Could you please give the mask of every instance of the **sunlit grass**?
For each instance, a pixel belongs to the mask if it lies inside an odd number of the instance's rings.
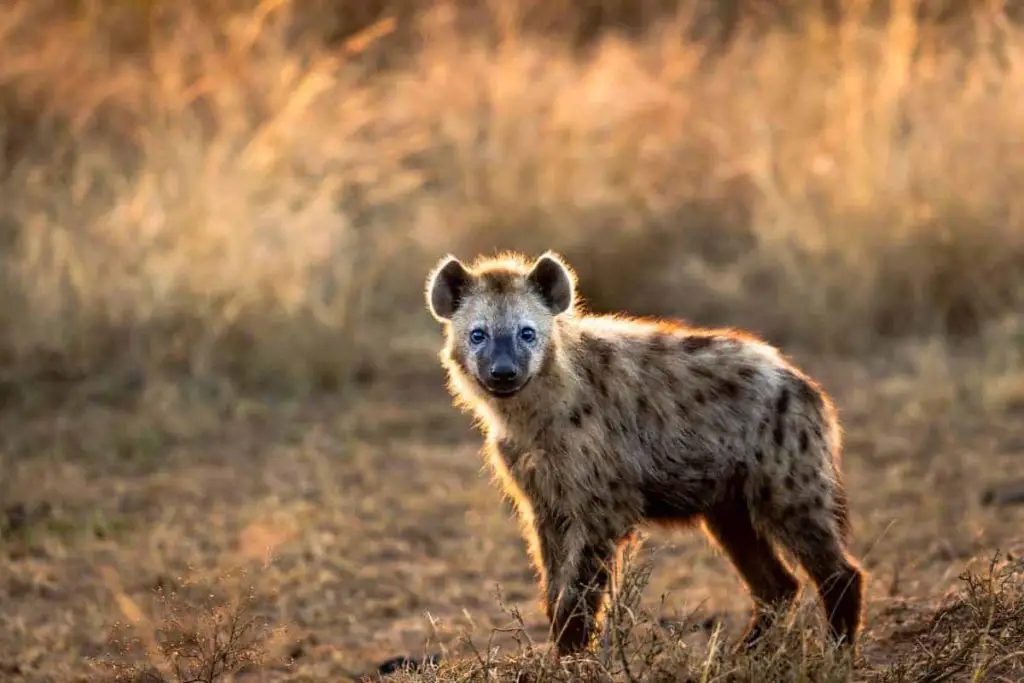
[[[219,24],[189,5],[149,5],[148,33],[129,46],[107,40],[133,17],[123,5],[90,5],[75,16],[23,1],[6,9],[0,71],[8,162],[0,212],[5,237],[2,348],[19,373],[41,364],[89,372],[111,363],[273,377],[298,384],[342,381],[357,363],[387,358],[401,336],[430,325],[421,308],[421,276],[439,252],[558,247],[577,263],[592,304],[748,325],[787,343],[858,349],[893,333],[972,333],[991,316],[1021,304],[1024,243],[1019,138],[1024,44],[1016,27],[981,14],[955,32],[918,25],[904,2],[882,26],[852,16],[834,27],[810,17],[801,30],[738,35],[727,50],[705,58],[701,44],[680,40],[680,20],[656,26],[641,43],[608,36],[582,57],[556,40],[514,30],[514,12],[475,32],[456,29],[443,5],[426,10],[416,30],[418,48],[395,44],[398,26],[386,18],[339,45],[295,36],[310,21],[287,2],[221,12]],[[386,72],[377,70],[381,54],[402,48],[407,56]],[[376,343],[384,329],[393,343]]]

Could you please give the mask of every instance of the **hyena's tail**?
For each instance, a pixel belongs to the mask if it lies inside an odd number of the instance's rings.
[[[832,511],[841,540],[845,546],[849,543],[852,533],[852,528],[849,511],[849,500],[844,481],[842,475],[836,471],[833,498]]]

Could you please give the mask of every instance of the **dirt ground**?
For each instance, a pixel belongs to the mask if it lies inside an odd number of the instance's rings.
[[[466,652],[460,634],[486,644],[493,629],[510,626],[511,618],[496,596],[520,610],[532,636],[543,643],[546,627],[537,606],[533,575],[515,521],[482,468],[478,438],[468,418],[451,407],[440,372],[424,354],[422,372],[369,381],[349,396],[327,395],[299,400],[236,394],[196,382],[155,380],[131,395],[98,387],[42,387],[31,395],[9,396],[2,413],[4,532],[0,555],[0,671],[11,681],[96,681],[95,661],[120,657],[109,641],[113,621],[164,618],[155,597],[158,587],[197,596],[252,585],[257,612],[287,629],[269,644],[271,661],[256,680],[343,680],[397,654],[417,656],[447,646],[450,658]],[[860,672],[865,675],[888,666],[973,559],[986,560],[995,550],[1024,555],[1024,506],[982,504],[1024,476],[1024,383],[987,375],[979,358],[919,344],[866,360],[795,355],[836,398],[846,430],[845,466],[853,503],[854,549],[871,576]],[[720,615],[734,636],[749,608],[737,576],[696,532],[653,532],[646,547],[658,550],[644,601],[665,616]]]

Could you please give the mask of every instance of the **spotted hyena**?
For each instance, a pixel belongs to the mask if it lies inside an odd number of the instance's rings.
[[[516,505],[539,577],[559,655],[583,649],[597,630],[620,547],[645,522],[672,526],[698,520],[735,566],[754,597],[755,612],[743,642],[753,644],[777,615],[789,608],[799,585],[772,545],[776,542],[790,551],[813,578],[826,610],[831,638],[853,648],[860,626],[864,574],[845,548],[849,533],[847,502],[840,471],[841,434],[833,405],[820,387],[771,346],[749,334],[727,329],[694,329],[675,322],[584,313],[576,298],[574,272],[551,251],[531,263],[516,253],[481,259],[469,267],[450,255],[441,261],[428,277],[426,296],[431,313],[445,325],[446,340],[440,355],[455,402],[476,415],[486,435],[486,450],[500,484]]]

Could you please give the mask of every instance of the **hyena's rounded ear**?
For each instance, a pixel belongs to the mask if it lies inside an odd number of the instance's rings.
[[[449,255],[442,259],[430,274],[427,280],[426,295],[428,307],[433,316],[441,321],[450,320],[461,304],[472,278],[471,274],[459,260],[453,256]]]
[[[557,255],[549,251],[538,258],[527,278],[542,298],[553,315],[557,315],[569,310],[573,306],[575,283],[575,276],[567,264]]]

